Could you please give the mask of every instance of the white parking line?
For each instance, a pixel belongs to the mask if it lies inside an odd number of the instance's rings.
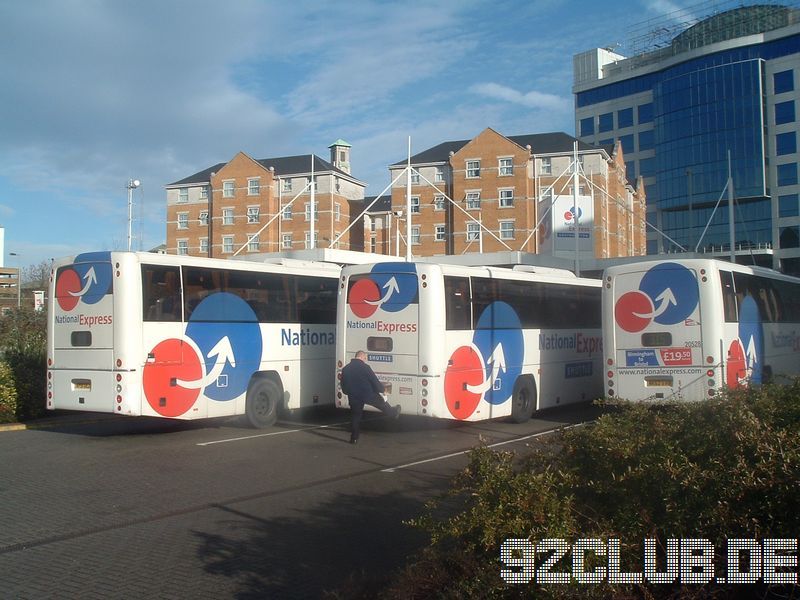
[[[578,423],[565,426],[561,426],[548,430],[491,444],[486,447],[493,448],[508,444],[515,443],[539,437],[559,431],[566,430],[586,424],[584,423]],[[447,459],[469,453],[472,449],[469,449],[445,455],[388,468],[380,470],[381,472],[392,473],[398,470],[407,468],[423,464]]]
[[[351,422],[347,421],[347,422],[334,423],[330,424],[306,427],[300,428],[253,435],[212,441],[209,442],[197,443],[196,446],[208,446],[218,444],[233,442],[250,440],[260,438],[313,430],[335,427],[349,424]]]

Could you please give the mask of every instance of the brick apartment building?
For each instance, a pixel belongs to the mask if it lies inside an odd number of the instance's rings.
[[[350,174],[350,144],[338,139],[330,147],[330,163],[314,155],[282,157],[255,160],[241,151],[226,163],[220,163],[166,186],[167,194],[167,222],[166,251],[171,254],[229,258],[237,254],[260,253],[311,248],[312,215],[311,211],[312,185],[316,209],[313,217],[314,247],[328,247],[362,211],[365,185]],[[363,250],[363,228],[355,225],[333,247],[346,250]]]
[[[622,145],[600,147],[583,143],[564,133],[552,133],[506,136],[488,128],[472,139],[444,142],[411,157],[411,183],[410,198],[412,254],[416,256],[453,255],[475,252],[515,251],[550,254],[567,258],[576,255],[574,206],[577,200],[580,254],[587,257],[602,258],[645,254],[645,223],[646,197],[641,178],[634,187],[627,179]],[[390,204],[379,199],[365,218],[365,243],[368,249],[383,254],[406,255],[407,177],[403,172],[408,162],[404,160],[389,166],[392,181],[399,177],[392,187]],[[575,141],[579,166],[576,191],[573,167]]]

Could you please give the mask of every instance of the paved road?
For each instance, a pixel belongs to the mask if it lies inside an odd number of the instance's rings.
[[[418,515],[425,501],[446,488],[448,481],[467,461],[464,451],[482,442],[519,450],[536,433],[592,418],[596,410],[583,406],[549,411],[523,425],[501,422],[469,424],[404,417],[397,421],[370,415],[358,447],[347,444],[347,412],[319,411],[297,416],[264,431],[249,430],[236,420],[193,422],[107,418],[97,423],[68,423],[46,429],[1,432],[0,446],[0,598],[72,597],[91,598],[312,598],[339,587],[355,572],[377,577],[403,565],[405,558],[426,543],[423,534],[402,524],[404,520]]]

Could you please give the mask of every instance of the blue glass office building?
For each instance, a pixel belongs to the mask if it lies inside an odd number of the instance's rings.
[[[648,253],[696,250],[728,255],[730,242],[726,184],[730,165],[734,194],[735,248],[757,262],[794,273],[800,272],[800,214],[797,141],[799,133],[796,107],[800,101],[800,10],[789,5],[759,4],[720,11],[678,31],[664,46],[626,57],[609,49],[597,49],[574,56],[575,123],[578,139],[601,145],[620,140],[631,181],[638,174],[644,178],[648,204],[648,221],[669,237],[650,230],[648,234]]]

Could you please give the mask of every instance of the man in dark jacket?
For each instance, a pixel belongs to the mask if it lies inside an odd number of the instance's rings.
[[[340,384],[343,392],[348,396],[351,412],[351,434],[350,443],[355,445],[358,441],[364,404],[369,404],[379,409],[388,415],[397,418],[402,408],[398,405],[392,408],[381,395],[384,391],[384,386],[377,378],[371,368],[366,362],[367,355],[363,350],[359,350],[349,364],[342,369]]]

